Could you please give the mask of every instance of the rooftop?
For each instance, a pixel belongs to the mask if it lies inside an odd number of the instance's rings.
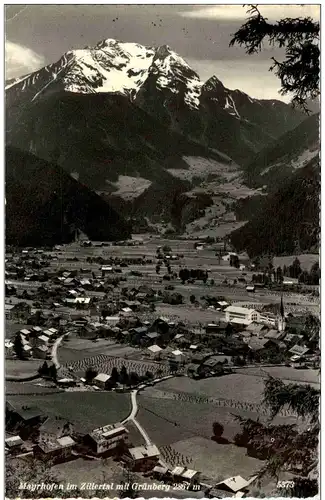
[[[230,306],[226,308],[225,311],[226,312],[237,314],[250,314],[254,312],[255,312],[255,310],[242,307],[234,306]]]
[[[95,382],[104,382],[104,383],[108,381],[111,377],[111,375],[103,374],[105,373],[101,373],[97,375],[93,380]]]
[[[240,476],[239,475],[237,476],[231,477],[223,481],[222,481],[215,486],[217,488],[224,485],[225,486],[230,490],[234,492],[235,493],[242,489],[246,488],[250,483]]]
[[[148,346],[148,350],[152,351],[150,352],[156,353],[162,351],[162,348],[157,345],[153,345],[149,347]]]
[[[139,460],[144,458],[157,457],[160,455],[159,449],[158,449],[156,445],[149,445],[145,446],[141,446],[132,448],[129,449],[129,453],[130,453],[133,460]]]

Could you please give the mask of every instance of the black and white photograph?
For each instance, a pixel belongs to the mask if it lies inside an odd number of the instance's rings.
[[[4,455],[5,497],[9,499],[128,498],[212,499],[237,498],[320,498],[320,381],[321,365],[320,264],[321,178],[320,155],[320,45],[321,4],[293,4],[30,4],[3,5],[4,53],[4,406]]]

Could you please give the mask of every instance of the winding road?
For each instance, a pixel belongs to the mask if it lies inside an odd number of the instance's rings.
[[[131,392],[131,401],[132,407],[130,415],[123,421],[122,420],[122,425],[124,425],[128,423],[128,422],[132,422],[135,425],[142,436],[147,446],[153,445],[154,444],[151,440],[148,434],[145,430],[136,419],[136,416],[138,412],[137,395],[140,389],[136,389]],[[164,467],[169,468],[169,466],[164,460],[161,456],[159,460],[160,465]]]

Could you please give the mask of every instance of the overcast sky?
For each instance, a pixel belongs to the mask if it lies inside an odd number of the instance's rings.
[[[203,81],[215,74],[229,88],[242,90],[256,98],[284,98],[278,95],[279,80],[268,70],[271,64],[270,57],[282,55],[267,47],[259,55],[247,56],[242,48],[228,46],[232,35],[246,19],[246,9],[240,5],[117,5],[11,5],[6,7],[5,15],[6,49],[6,79],[26,74],[57,60],[68,50],[92,46],[102,39],[110,38],[147,45],[156,46],[167,44],[175,51],[185,58],[192,68],[198,72]],[[319,5],[262,5],[259,10],[271,21],[284,17],[310,16],[319,19]]]

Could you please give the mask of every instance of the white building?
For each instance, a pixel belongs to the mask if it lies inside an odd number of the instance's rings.
[[[111,375],[100,373],[93,379],[93,383],[100,388],[105,390],[107,387],[111,378]]]
[[[105,453],[109,451],[113,451],[126,442],[128,437],[128,430],[124,426],[120,425],[109,425],[93,430],[87,437],[87,439],[91,444],[96,453],[99,454]]]
[[[147,348],[150,353],[151,357],[155,358],[153,359],[159,358],[163,349],[157,345],[153,345]]]
[[[249,325],[250,323],[259,321],[260,317],[260,313],[254,309],[250,309],[242,307],[234,306],[230,306],[225,309],[225,316],[226,322],[230,323],[237,324]]]

